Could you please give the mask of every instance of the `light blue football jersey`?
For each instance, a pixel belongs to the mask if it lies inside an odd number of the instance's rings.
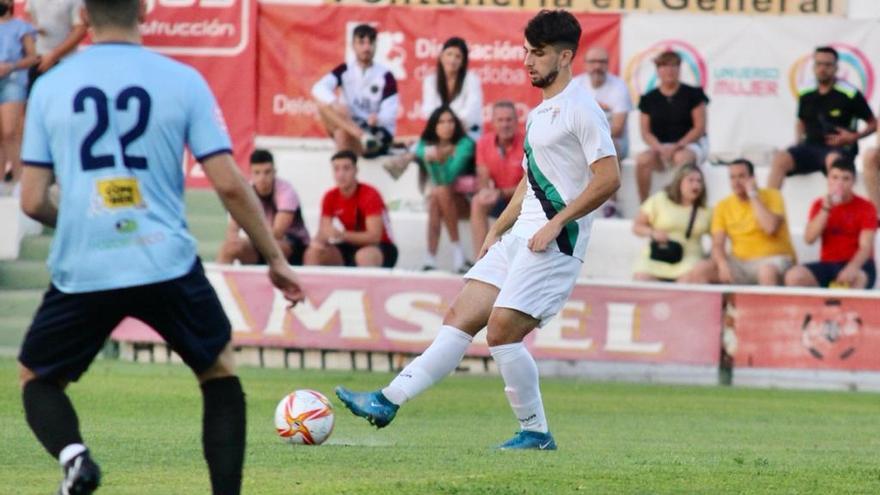
[[[135,286],[173,279],[188,273],[196,259],[196,247],[185,220],[183,158],[185,145],[199,161],[216,154],[230,152],[231,145],[219,107],[204,79],[192,68],[132,43],[96,44],[76,54],[37,80],[28,103],[21,159],[26,166],[52,167],[61,191],[57,226],[47,261],[53,283],[61,292],[76,293]]]

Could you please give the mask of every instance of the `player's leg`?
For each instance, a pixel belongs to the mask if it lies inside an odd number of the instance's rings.
[[[234,356],[231,343],[231,325],[213,288],[207,279],[200,263],[196,262],[188,274],[173,280],[134,288],[140,302],[131,314],[156,330],[193,371],[199,380],[203,400],[202,435],[203,452],[208,465],[213,494],[240,494],[245,445],[245,398],[241,384],[234,371]]]
[[[121,307],[124,297],[118,293],[105,292],[81,294],[65,294],[52,286],[46,293],[23,342],[19,357],[23,407],[28,424],[38,440],[49,453],[58,460],[63,469],[62,493],[91,493],[100,483],[100,470],[91,458],[80,432],[78,416],[65,390],[67,383],[75,381],[84,373],[110,333],[122,319]]]
[[[498,290],[495,286],[475,280],[469,280],[445,315],[442,326],[431,345],[419,356],[410,363],[383,389],[371,392],[354,392],[343,387],[337,387],[336,394],[353,413],[366,419],[372,424],[380,428],[388,425],[394,418],[399,407],[423,392],[455,370],[463,357],[475,334],[485,327]]]
[[[662,162],[658,153],[651,150],[646,150],[636,155],[636,178],[640,203],[645,201],[649,195],[651,189],[652,175],[654,171],[659,171],[663,169]]]
[[[487,339],[492,356],[496,363],[504,381],[505,386],[504,390],[510,405],[520,425],[521,431],[499,448],[536,448],[540,450],[552,450],[556,448],[555,442],[549,431],[540,390],[537,364],[523,343],[523,339],[540,324],[539,320],[523,312],[511,308],[496,307],[489,318]]]

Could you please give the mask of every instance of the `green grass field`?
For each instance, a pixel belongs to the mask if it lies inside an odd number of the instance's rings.
[[[490,447],[508,438],[517,429],[497,377],[452,377],[404,408],[390,427],[378,431],[337,405],[337,428],[328,443],[319,447],[290,447],[276,439],[271,421],[275,405],[285,393],[296,388],[314,388],[330,395],[335,384],[369,389],[385,383],[389,374],[269,370],[245,368],[240,371],[248,396],[248,445],[244,488],[246,494],[285,494],[582,493],[813,493],[880,494],[880,395],[860,393],[824,393],[599,383],[565,380],[543,380],[543,390],[551,426],[561,449],[555,452],[497,452]],[[99,361],[70,392],[80,414],[83,431],[106,476],[100,494],[209,494],[200,447],[200,397],[194,380],[184,367]],[[0,394],[0,493],[53,494],[61,471],[32,437],[24,422],[12,359],[2,359]]]

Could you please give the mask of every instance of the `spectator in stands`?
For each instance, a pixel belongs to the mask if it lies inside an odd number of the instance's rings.
[[[257,149],[250,156],[251,183],[263,209],[265,219],[280,249],[290,264],[302,265],[305,250],[309,243],[309,234],[303,220],[301,205],[298,195],[290,183],[278,177],[272,154],[268,150]],[[230,218],[225,239],[217,256],[217,262],[226,264],[238,261],[243,264],[266,264],[249,238],[242,236],[240,226]]]
[[[349,150],[337,151],[331,158],[334,178],[337,186],[324,194],[319,231],[307,248],[304,258],[306,265],[381,267],[391,268],[397,263],[398,251],[391,237],[390,222],[383,198],[376,189],[357,180],[357,156]]]
[[[698,273],[694,281],[706,283],[780,285],[784,274],[795,262],[795,253],[791,242],[782,195],[777,189],[758,189],[754,174],[754,165],[746,159],[736,159],[728,165],[732,194],[719,202],[715,207],[711,229],[713,237],[712,259],[702,264],[694,271]],[[731,243],[731,255],[727,253],[727,239]]]
[[[826,172],[831,163],[840,157],[854,160],[858,152],[858,140],[873,133],[877,128],[877,122],[867,102],[861,92],[847,82],[837,79],[838,53],[834,48],[823,46],[815,49],[813,56],[813,69],[816,80],[816,88],[800,93],[796,136],[798,143],[784,151],[777,152],[774,157],[768,184],[771,188],[780,189],[786,175]],[[858,120],[863,120],[867,124],[860,133],[857,128]]]
[[[652,173],[672,167],[679,167],[687,164],[700,165],[708,157],[708,140],[706,134],[706,107],[709,100],[701,88],[690,86],[681,82],[679,78],[681,58],[676,52],[669,50],[661,53],[654,59],[660,83],[658,87],[641,96],[639,104],[641,135],[648,148],[636,156],[637,182],[640,201],[644,201],[650,193]]]
[[[427,236],[428,248],[423,269],[431,270],[436,268],[436,256],[439,245],[441,223],[445,225],[452,245],[453,267],[456,272],[465,273],[471,264],[465,257],[460,241],[458,226],[461,211],[467,211],[465,196],[456,187],[456,182],[466,175],[474,175],[475,142],[468,137],[461,122],[449,106],[441,106],[432,113],[417,145],[415,155],[426,171],[433,185],[428,198],[429,219]]]
[[[486,132],[477,143],[476,151],[477,191],[471,202],[471,221],[473,253],[479,253],[488,231],[488,217],[497,218],[507,205],[523,176],[522,162],[524,151],[524,137],[520,129],[515,106],[512,102],[504,100],[494,103],[492,111],[492,123],[493,131]]]
[[[20,175],[20,155],[22,124],[27,93],[27,70],[39,61],[35,47],[35,29],[25,21],[13,17],[14,0],[0,0],[0,149],[0,171],[3,171],[4,181],[16,182]]]
[[[399,101],[396,81],[392,73],[384,66],[374,63],[377,33],[376,29],[365,23],[354,28],[352,45],[356,58],[355,64],[342,63],[318,81],[312,88],[312,94],[316,102],[320,117],[329,135],[334,139],[337,150],[350,150],[361,156],[372,158],[387,153],[395,132]],[[336,88],[341,88],[341,99],[336,97]]]
[[[29,86],[33,84],[36,78],[50,69],[65,57],[74,51],[87,34],[87,27],[81,18],[80,12],[83,6],[83,0],[28,0],[25,8],[27,13],[37,30],[36,43],[36,51],[40,58],[39,64],[32,67],[29,73]]]
[[[651,242],[646,247],[634,270],[634,279],[644,281],[671,281],[690,282],[692,269],[704,258],[701,237],[709,232],[711,213],[706,204],[706,191],[703,173],[697,166],[688,164],[681,167],[677,170],[673,179],[665,189],[654,194],[643,203],[633,225],[633,231],[637,236],[649,238]]]
[[[868,197],[878,211],[878,215],[880,215],[880,147],[876,146],[866,150],[863,160],[863,173],[865,188]],[[878,131],[878,138],[880,138],[880,131]],[[880,219],[877,223],[880,224]]]
[[[809,219],[804,235],[805,240],[809,245],[821,238],[821,250],[820,261],[796,266],[785,273],[785,283],[789,286],[868,288],[874,287],[876,272],[873,257],[875,232],[877,228],[877,211],[871,202],[853,193],[856,174],[855,164],[847,157],[835,159],[828,172],[828,193],[814,202],[810,210]]]
[[[483,124],[483,98],[480,78],[475,73],[468,71],[468,46],[462,38],[452,37],[445,42],[437,62],[436,72],[424,78],[422,93],[422,110],[423,118],[428,119],[435,110],[442,106],[448,106],[462,122],[469,137],[476,142],[480,138]]]
[[[627,124],[628,113],[633,110],[631,98],[626,84],[621,78],[609,73],[609,54],[605,48],[596,46],[589,49],[585,55],[586,73],[576,77],[576,81],[584,86],[596,99],[608,119],[612,137],[617,152],[618,162],[622,162],[628,155],[629,147]],[[617,194],[602,207],[601,213],[605,217],[615,217],[619,215],[615,199]]]

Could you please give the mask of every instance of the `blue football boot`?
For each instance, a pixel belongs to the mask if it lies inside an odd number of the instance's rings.
[[[542,450],[556,450],[557,446],[553,436],[549,433],[544,433],[532,431],[519,431],[511,439],[496,447],[501,450],[527,449]]]
[[[369,423],[379,428],[387,426],[394,419],[399,407],[388,400],[379,390],[371,392],[355,392],[347,389],[341,386],[337,386],[335,392],[337,396],[350,411],[356,415],[367,419]]]

